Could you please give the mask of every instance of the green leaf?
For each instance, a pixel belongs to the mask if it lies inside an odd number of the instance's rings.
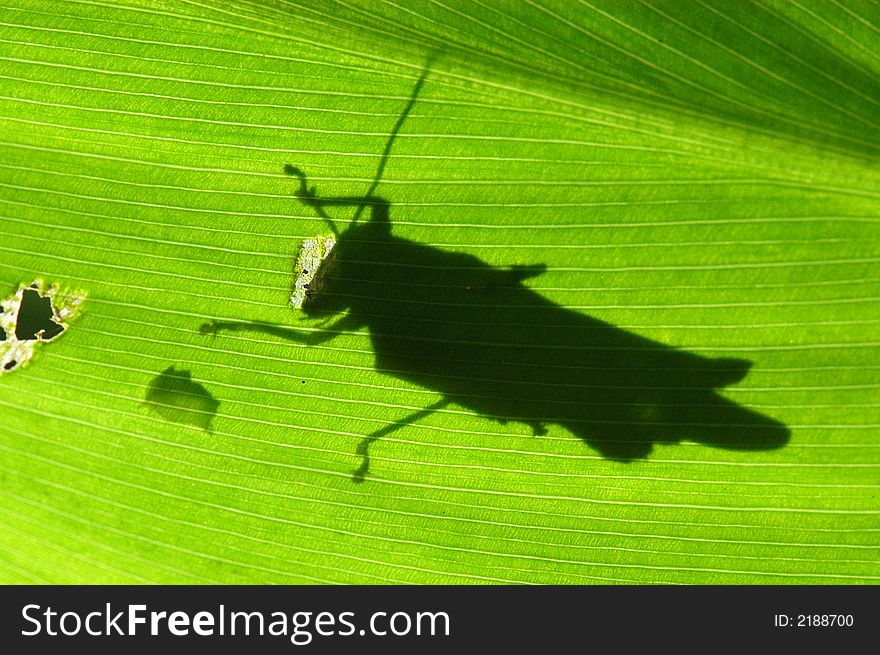
[[[880,581],[877,486],[880,467],[880,228],[880,12],[874,2],[574,2],[570,0],[366,2],[13,0],[0,19],[0,298],[34,282],[87,297],[65,331],[0,381],[0,582],[303,583],[597,583],[863,583]],[[343,231],[328,289],[316,294],[313,313],[344,298],[360,323],[312,346],[295,340],[335,329],[289,306],[300,243],[329,234],[322,211]],[[361,228],[381,204],[323,208],[314,198],[365,196],[386,200],[392,235],[346,240],[345,227],[359,211]],[[427,78],[393,140],[389,140],[428,61]],[[423,314],[398,315],[399,298],[420,299]],[[308,187],[283,172],[287,163],[308,175]],[[368,451],[370,471],[355,481]],[[469,353],[466,366],[448,353]]]

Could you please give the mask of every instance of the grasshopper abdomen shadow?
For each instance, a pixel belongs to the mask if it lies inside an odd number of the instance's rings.
[[[752,364],[744,359],[711,359],[659,343],[557,304],[528,288],[523,282],[544,272],[544,265],[496,268],[469,254],[451,252],[392,235],[389,202],[378,196],[319,198],[300,170],[289,165],[285,171],[301,180],[296,197],[329,221],[325,208],[348,207],[369,211],[369,220],[353,224],[336,238],[336,244],[300,308],[311,318],[337,317],[335,323],[314,332],[256,321],[216,322],[203,326],[203,332],[254,330],[310,346],[333,338],[341,330],[368,329],[378,371],[438,392],[439,401],[366,437],[357,449],[363,460],[352,480],[361,482],[369,471],[369,445],[382,436],[453,403],[491,420],[526,423],[536,436],[545,434],[549,425],[557,425],[576,435],[608,459],[626,462],[647,457],[655,443],[675,443],[686,440],[729,449],[766,449],[782,447],[789,440],[789,430],[778,421],[737,404],[719,394],[720,389],[743,380]]]

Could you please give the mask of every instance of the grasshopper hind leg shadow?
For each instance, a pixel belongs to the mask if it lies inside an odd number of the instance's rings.
[[[364,482],[366,477],[369,472],[369,466],[370,462],[369,455],[369,445],[379,437],[376,436],[370,436],[364,438],[357,447],[357,454],[362,457],[362,462],[360,466],[352,475],[352,482],[358,484]]]
[[[369,455],[369,446],[376,440],[431,414],[436,411],[449,404],[451,401],[443,397],[442,399],[423,409],[413,413],[401,420],[393,423],[363,438],[357,448],[356,452],[362,459],[361,465],[352,475],[352,483],[363,483],[369,471],[370,460]]]

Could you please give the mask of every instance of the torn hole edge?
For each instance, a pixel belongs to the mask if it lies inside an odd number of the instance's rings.
[[[83,291],[66,289],[56,284],[48,285],[38,277],[29,284],[21,283],[12,295],[0,300],[0,329],[5,335],[5,339],[0,340],[0,375],[11,373],[28,364],[32,358],[37,345],[54,342],[66,332],[72,322],[80,316],[86,295]],[[43,329],[36,333],[36,339],[18,340],[15,335],[24,293],[29,290],[36,291],[41,298],[49,298],[52,314],[51,321],[61,327],[61,331],[47,339],[43,337]]]

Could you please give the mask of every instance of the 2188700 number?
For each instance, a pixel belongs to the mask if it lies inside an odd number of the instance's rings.
[[[815,614],[811,615],[797,615],[797,627],[852,627],[854,619],[852,615],[840,615]]]

